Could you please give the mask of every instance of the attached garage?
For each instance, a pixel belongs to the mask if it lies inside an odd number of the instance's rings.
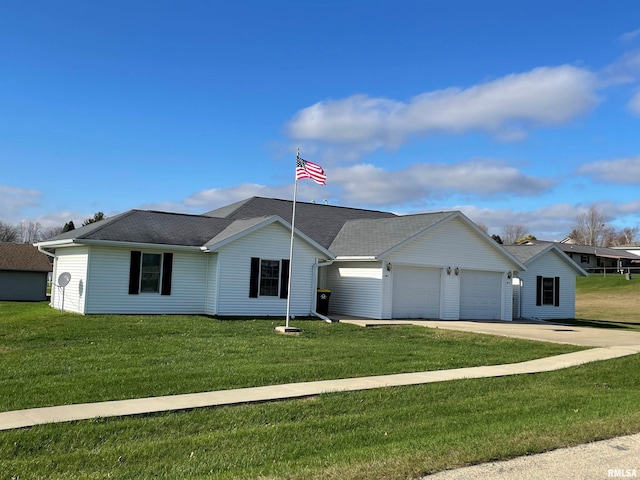
[[[394,272],[392,308],[392,317],[397,319],[404,318],[440,318],[440,303],[441,269],[427,268],[397,267]]]
[[[476,271],[469,271],[465,270],[460,273],[460,319],[501,320],[502,293],[502,273],[498,272]]]

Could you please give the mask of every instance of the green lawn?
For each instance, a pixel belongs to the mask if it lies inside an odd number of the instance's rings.
[[[588,277],[581,277],[577,279],[576,315],[577,319],[574,323],[578,325],[593,326],[603,328],[618,328],[640,331],[640,275],[633,276],[631,280],[626,280],[625,275],[615,274],[609,274],[605,276],[601,274],[593,274]]]
[[[0,478],[78,478],[363,479],[405,479],[456,466],[525,454],[640,431],[640,354],[549,373],[450,382],[358,392],[328,394],[306,399],[40,426],[0,433]],[[172,393],[313,379],[444,368],[516,361],[573,350],[573,347],[412,327],[367,329],[315,321],[294,322],[305,330],[300,337],[283,337],[272,332],[279,321],[218,321],[203,317],[95,316],[62,315],[40,304],[0,304],[0,354],[13,374],[0,376],[0,408],[6,410],[33,404],[49,404]],[[595,313],[582,318],[599,321]]]
[[[516,362],[578,350],[576,347],[408,326],[402,327],[364,328],[346,324],[331,324],[315,320],[294,322],[304,330],[300,336],[283,336],[274,330],[283,320],[251,320],[221,321],[201,316],[83,316],[55,311],[44,304],[0,303],[0,350],[2,357],[3,373],[0,382],[0,411],[55,405],[175,394],[316,380],[454,368]]]

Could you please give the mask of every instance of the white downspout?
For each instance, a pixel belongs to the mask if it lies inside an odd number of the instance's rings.
[[[55,258],[55,254],[54,254],[43,249],[44,248],[40,245],[37,246],[38,251],[47,255],[51,257]]]
[[[321,262],[320,263],[316,257],[316,259],[312,267],[312,278],[315,279],[315,287],[313,290],[312,297],[313,301],[312,302],[313,308],[310,314],[319,318],[329,323],[332,323],[332,320],[328,317],[321,314],[316,311],[317,305],[316,306],[317,299],[316,295],[318,286],[318,268],[322,266],[328,266],[332,264],[333,260]]]

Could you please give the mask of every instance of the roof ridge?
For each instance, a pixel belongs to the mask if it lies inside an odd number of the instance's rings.
[[[349,207],[349,206],[318,203],[312,201],[308,202],[302,201],[296,199],[296,204],[301,204],[313,206],[323,207],[327,207],[343,209],[357,211],[362,211],[394,215],[395,216],[402,216],[391,212],[382,210],[378,210],[366,208]],[[293,200],[277,198],[273,197],[267,197],[253,196],[244,204],[238,209],[240,209],[251,202],[258,199],[279,201],[284,202],[293,203]]]

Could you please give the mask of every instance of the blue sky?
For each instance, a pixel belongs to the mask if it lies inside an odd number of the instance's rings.
[[[559,239],[567,235],[576,216],[594,204],[603,210],[614,227],[640,226],[640,3],[635,0],[599,1],[241,1],[147,1],[7,0],[0,2],[0,220],[11,223],[34,220],[46,227],[81,221],[99,210],[109,215],[135,208],[200,213],[254,195],[292,199],[296,148],[300,148],[302,157],[322,165],[329,177],[325,188],[306,180],[299,182],[298,199],[405,213],[458,209],[499,235],[505,224],[523,224],[540,239]]]

